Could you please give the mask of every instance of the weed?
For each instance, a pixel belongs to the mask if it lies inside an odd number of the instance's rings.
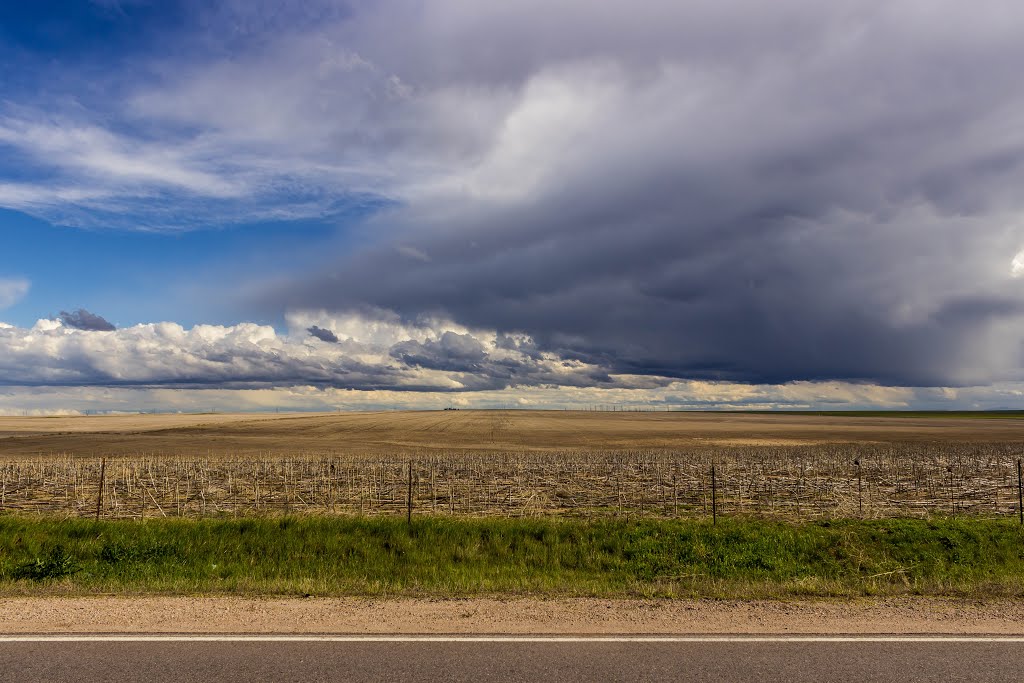
[[[41,581],[56,579],[70,576],[79,571],[79,567],[75,560],[65,549],[63,545],[57,544],[44,557],[36,557],[32,560],[17,565],[13,573],[14,578]]]

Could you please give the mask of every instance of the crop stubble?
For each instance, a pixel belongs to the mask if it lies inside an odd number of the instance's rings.
[[[2,418],[0,426],[0,511],[75,516],[95,515],[102,457],[106,459],[102,516],[115,518],[220,516],[310,513],[379,515],[404,513],[411,466],[415,514],[691,517],[711,515],[711,464],[716,468],[718,514],[795,519],[833,517],[917,517],[933,515],[1009,516],[1016,514],[1016,466],[1024,424],[1021,420],[969,420],[725,414],[498,411],[446,411],[440,412],[266,416],[124,416],[109,418]]]

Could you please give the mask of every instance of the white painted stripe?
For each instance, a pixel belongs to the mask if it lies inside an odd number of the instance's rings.
[[[1024,636],[972,635],[727,635],[659,636],[630,635],[616,636],[464,635],[335,635],[199,634],[21,634],[17,635],[0,635],[0,643],[46,643],[114,642],[119,643],[146,642],[313,642],[340,643],[597,643],[880,643],[1003,643],[1024,644]]]

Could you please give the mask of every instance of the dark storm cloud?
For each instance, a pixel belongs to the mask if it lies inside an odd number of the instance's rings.
[[[980,12],[953,3],[750,3],[743,12],[698,2],[584,12],[582,3],[556,8],[541,22],[526,10],[467,8],[458,22],[414,30],[400,48],[366,46],[365,58],[387,63],[415,89],[445,88],[445,93],[503,92],[508,105],[489,128],[474,118],[472,152],[436,191],[421,193],[372,224],[394,241],[347,256],[275,299],[279,304],[345,310],[374,305],[411,319],[427,311],[469,326],[529,334],[537,349],[599,365],[611,372],[766,383],[834,379],[915,385],[984,383],[1021,377],[1023,280],[1011,277],[1011,261],[1024,244],[1024,133],[1024,97],[1018,85],[1024,11],[1012,3],[997,3]],[[395,353],[423,366],[475,362],[411,345]],[[429,262],[404,258],[394,245],[430,255]]]
[[[99,315],[92,313],[85,309],[79,309],[70,312],[66,311],[60,311],[59,319],[65,326],[86,331],[112,331],[116,329],[114,325]]]
[[[474,390],[501,389],[513,386],[591,386],[612,383],[611,379],[601,367],[581,368],[571,362],[554,360],[553,364],[578,370],[562,374],[554,372],[550,363],[543,362],[540,354],[529,353],[529,342],[497,344],[495,348],[501,351],[513,351],[511,355],[490,354],[484,344],[471,334],[446,331],[437,338],[424,341],[408,340],[397,343],[390,348],[389,355],[404,366],[442,372],[458,378],[465,387]]]
[[[307,330],[310,335],[322,341],[330,343],[339,343],[339,338],[331,330],[325,329],[315,325],[308,328]]]
[[[482,344],[471,335],[445,331],[438,340],[429,340],[422,342],[411,340],[396,344],[390,350],[391,357],[413,366],[423,367],[428,369],[465,372],[479,372],[487,355]]]

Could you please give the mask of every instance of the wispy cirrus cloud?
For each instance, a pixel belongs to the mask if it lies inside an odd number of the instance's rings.
[[[86,126],[64,121],[37,122],[13,119],[0,121],[0,143],[13,148],[32,160],[36,165],[56,167],[72,175],[77,173],[98,183],[120,183],[132,186],[164,186],[215,197],[235,196],[240,190],[227,179],[201,170],[201,149],[182,150],[166,144],[135,139],[93,126]]]
[[[0,277],[0,310],[10,307],[17,303],[29,292],[31,285],[29,280],[22,278],[6,278]]]

